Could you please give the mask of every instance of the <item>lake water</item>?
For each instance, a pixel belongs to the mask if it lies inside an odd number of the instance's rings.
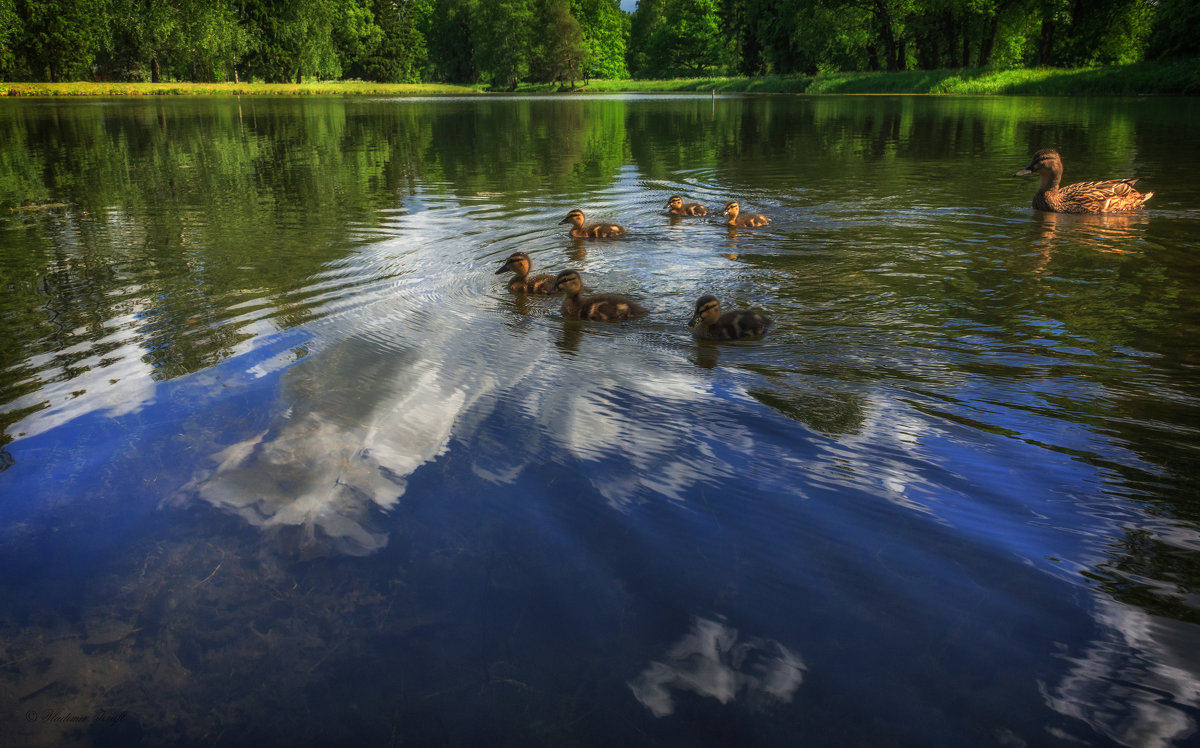
[[[7,745],[433,745],[1180,746],[1197,741],[1200,715],[1200,100],[761,96],[488,98],[0,100],[0,741]],[[1011,176],[1044,146],[1063,153],[1067,182],[1136,175],[1155,196],[1142,214],[1098,217],[1041,215],[1030,207],[1036,184]],[[535,273],[577,268],[592,289],[631,295],[650,310],[645,319],[615,324],[563,320],[558,299],[512,296],[494,270],[514,250],[531,254]],[[685,327],[697,296],[767,312],[776,327],[758,343],[698,344]],[[714,218],[670,219],[662,208],[672,193],[717,208],[732,199],[773,219],[767,228],[730,230]],[[572,240],[559,222],[571,208],[630,229],[621,240]]]

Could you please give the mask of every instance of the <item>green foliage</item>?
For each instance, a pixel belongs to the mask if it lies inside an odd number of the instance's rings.
[[[346,70],[353,77],[373,81],[398,83],[419,81],[422,72],[428,63],[428,53],[423,35],[420,30],[427,22],[433,6],[429,0],[374,0],[371,4],[371,18],[360,26],[361,32],[357,35],[349,35],[346,42],[338,46],[347,60]]]
[[[1160,0],[1154,21],[1146,55],[1152,59],[1195,57],[1200,57],[1200,4],[1193,0]]]
[[[1200,7],[1195,0],[640,0],[633,15],[621,11],[618,0],[0,0],[0,80],[228,81],[245,78],[277,82],[349,78],[383,82],[485,82],[502,91],[532,82],[576,85],[579,81],[707,75],[810,75],[846,71],[1106,65],[1200,56]]]
[[[33,79],[55,81],[75,78],[90,77],[90,68],[108,28],[108,18],[103,0],[17,0],[15,7],[22,33],[17,42],[17,53],[22,56],[25,69]]]
[[[584,73],[587,78],[615,79],[629,77],[626,65],[627,40],[629,36],[629,18],[620,8],[618,0],[571,0],[571,12],[581,25],[585,55]]]
[[[532,33],[534,14],[530,0],[477,0],[473,5],[471,37],[476,63],[484,79],[489,81],[493,88],[504,90],[514,90],[529,70],[529,61],[531,57]]]
[[[442,81],[473,83],[479,80],[479,74],[475,59],[471,33],[472,0],[433,0],[434,6],[424,33],[428,42],[433,78]]]
[[[16,56],[12,47],[13,43],[21,37],[20,19],[17,14],[15,0],[0,0],[0,79],[4,78],[7,73],[12,69],[16,61]]]
[[[532,45],[531,74],[534,79],[543,82],[568,82],[573,89],[576,82],[584,77],[584,71],[589,56],[580,24],[572,14],[568,0],[548,0],[542,6],[538,25],[546,31]]]

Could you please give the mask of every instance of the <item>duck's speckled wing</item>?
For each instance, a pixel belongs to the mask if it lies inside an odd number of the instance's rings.
[[[588,297],[583,300],[582,316],[592,320],[601,321],[612,321],[625,320],[645,314],[646,310],[631,300],[620,296],[604,294]]]
[[[1075,183],[1060,189],[1057,196],[1061,212],[1080,213],[1106,213],[1140,209],[1153,193],[1139,193],[1133,186],[1141,178],[1129,178],[1101,181]]]
[[[624,228],[619,225],[598,223],[587,226],[582,230],[587,236],[597,238],[608,238],[620,236],[626,233]]]

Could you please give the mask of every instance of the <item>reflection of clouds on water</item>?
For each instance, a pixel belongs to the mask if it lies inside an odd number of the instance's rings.
[[[1061,682],[1052,688],[1042,683],[1043,696],[1048,706],[1059,713],[1082,720],[1096,731],[1123,745],[1141,748],[1167,748],[1197,731],[1196,721],[1179,707],[1194,709],[1200,707],[1200,655],[1195,648],[1195,626],[1151,615],[1102,595],[1097,597],[1099,608],[1096,621],[1107,629],[1103,637],[1092,642],[1080,657],[1071,659],[1073,664]]]
[[[37,389],[7,404],[6,410],[13,411],[39,406],[43,407],[11,425],[6,432],[15,439],[32,437],[91,413],[98,412],[110,417],[117,417],[136,412],[153,401],[156,393],[153,368],[145,359],[146,351],[136,315],[132,314],[110,320],[106,324],[114,332],[96,341],[84,341],[73,347],[29,358],[25,365],[37,372]],[[56,359],[69,360],[74,354],[91,349],[96,352],[67,366],[56,364]]]
[[[457,419],[481,394],[497,386],[494,377],[476,372],[471,378],[448,376],[445,366],[418,350],[379,350],[377,345],[359,336],[337,344],[290,369],[283,376],[282,400],[292,407],[267,430],[215,453],[216,468],[187,485],[181,497],[196,496],[263,528],[302,528],[302,544],[324,546],[352,555],[366,555],[386,545],[387,534],[371,530],[371,513],[391,508],[405,491],[407,479],[416,469],[445,452]]]
[[[489,448],[475,450],[475,474],[497,483],[513,482],[534,459],[543,458],[557,448],[585,465],[595,466],[584,476],[612,507],[621,511],[652,495],[680,501],[695,484],[714,482],[737,472],[737,464],[752,460],[757,443],[750,428],[712,412],[715,401],[712,383],[693,376],[678,355],[650,363],[625,356],[612,356],[604,360],[605,369],[588,368],[584,377],[577,366],[589,367],[589,361],[579,362],[571,357],[542,360],[518,381],[509,380],[513,391],[521,394],[512,408],[520,412],[501,413],[496,420],[505,434],[496,437],[484,427],[470,437],[487,442]],[[727,397],[749,400],[739,388],[731,387]],[[596,355],[595,350],[584,350],[588,357]],[[604,346],[609,341],[588,340]]]
[[[775,640],[754,637],[739,643],[737,630],[717,621],[695,617],[691,630],[669,649],[662,661],[653,661],[635,680],[628,683],[635,697],[657,717],[670,715],[676,709],[672,691],[687,691],[714,698],[725,704],[741,697],[755,707],[772,701],[789,703],[803,679],[805,666],[800,657]]]

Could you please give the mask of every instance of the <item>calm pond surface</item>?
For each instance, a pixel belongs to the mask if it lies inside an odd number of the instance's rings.
[[[428,745],[1185,746],[1200,732],[1200,99],[1088,100],[1019,98],[612,96],[583,98],[6,100],[0,103],[0,736],[4,745]],[[1062,151],[1068,182],[1136,175],[1155,196],[1143,214],[1100,217],[1043,215],[1030,207],[1036,184],[1011,176],[1044,146]],[[618,324],[564,321],[558,299],[512,296],[495,270],[513,250],[529,252],[536,272],[578,268],[592,289],[629,294],[650,310],[646,319]],[[704,293],[770,314],[777,326],[759,343],[697,344],[684,324]],[[729,230],[716,218],[669,219],[662,208],[672,193],[717,208],[732,199],[773,219],[767,228]],[[571,208],[630,228],[622,240],[572,240],[559,222]]]

